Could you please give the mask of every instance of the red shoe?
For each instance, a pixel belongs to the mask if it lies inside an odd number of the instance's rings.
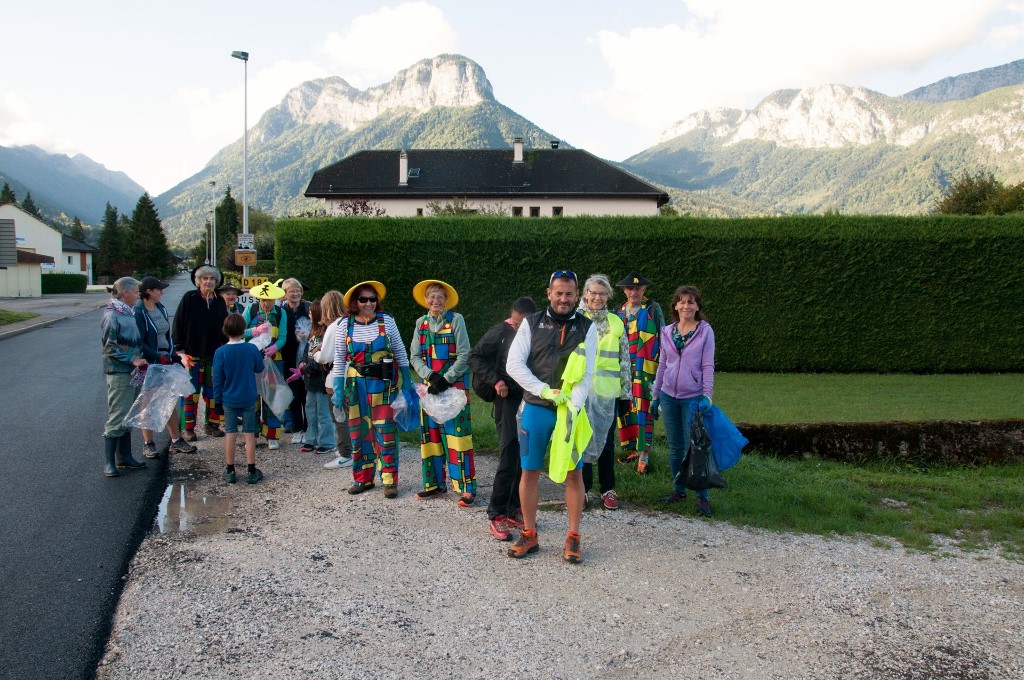
[[[494,538],[500,541],[507,541],[511,538],[510,533],[508,530],[507,519],[502,515],[490,520],[488,527],[489,531]]]
[[[610,510],[616,510],[619,506],[616,493],[614,490],[610,490],[601,495],[604,508]]]

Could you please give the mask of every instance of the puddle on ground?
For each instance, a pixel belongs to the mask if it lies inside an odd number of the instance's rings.
[[[232,527],[233,518],[226,516],[233,511],[233,506],[229,499],[223,497],[202,495],[185,483],[180,482],[168,484],[160,504],[154,528],[161,534],[184,531],[192,531],[200,535],[207,535],[225,531]]]

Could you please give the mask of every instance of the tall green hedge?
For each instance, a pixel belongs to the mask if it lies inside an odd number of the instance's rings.
[[[65,273],[49,273],[41,276],[41,294],[48,294],[75,293],[85,293],[87,288],[87,277],[81,274]]]
[[[459,306],[474,341],[491,325],[504,317],[513,298],[529,294],[543,304],[549,275],[556,268],[571,268],[582,278],[596,271],[608,274],[614,282],[635,269],[655,282],[647,294],[662,304],[668,317],[672,291],[681,284],[697,284],[703,292],[706,314],[716,333],[718,368],[731,371],[828,372],[979,372],[1024,370],[1024,217],[791,216],[778,218],[721,219],[701,218],[573,218],[534,220],[519,218],[350,218],[281,220],[276,227],[276,259],[278,275],[299,277],[315,296],[333,287],[343,292],[360,280],[377,279],[389,288],[385,307],[393,312],[407,341],[415,319],[424,312],[411,298],[412,287],[425,277],[446,280],[460,292]]]

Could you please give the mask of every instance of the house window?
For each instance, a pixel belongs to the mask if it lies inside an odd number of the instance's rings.
[[[563,214],[563,207],[559,206],[554,206],[552,209],[552,216],[562,216]]]
[[[523,208],[520,206],[513,206],[512,211],[513,216],[516,217],[522,217],[523,215]]]
[[[531,206],[530,209],[530,217],[539,217],[540,215],[540,207],[538,206]]]
[[[416,213],[417,217],[423,217],[424,215],[424,209],[422,208],[417,208]]]
[[[69,255],[68,257],[67,255],[67,263],[68,265],[72,265],[72,261],[73,257]]]

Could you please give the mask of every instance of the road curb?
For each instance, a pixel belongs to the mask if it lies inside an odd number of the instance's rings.
[[[42,316],[8,325],[7,327],[0,327],[0,341],[12,337],[44,327],[100,309],[103,305],[99,305],[73,314],[57,316]]]

